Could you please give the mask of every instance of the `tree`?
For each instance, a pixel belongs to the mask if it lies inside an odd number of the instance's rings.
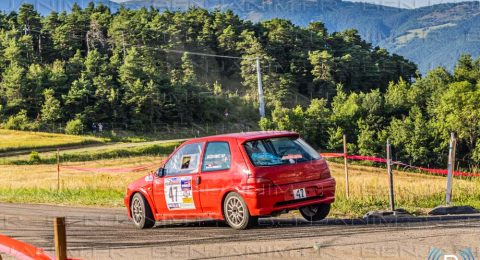
[[[61,96],[62,94],[66,94],[68,91],[69,85],[67,84],[68,82],[68,76],[66,73],[65,67],[65,63],[59,60],[55,60],[51,66],[49,70],[48,79],[48,84],[54,91],[57,95],[57,97]]]
[[[388,132],[390,133],[391,143],[395,147],[396,155],[400,160],[409,162],[410,164],[419,165],[430,163],[439,158],[437,154],[436,158],[429,149],[432,141],[431,136],[432,130],[426,119],[418,106],[413,106],[408,116],[403,120],[397,119],[393,119],[390,124]]]
[[[189,57],[188,53],[184,53],[181,60],[182,61],[181,70],[182,68],[181,74],[183,75],[181,80],[182,84],[192,84],[196,83],[197,80],[194,66],[191,59]]]
[[[356,138],[358,132],[356,123],[360,117],[360,107],[359,102],[360,96],[356,93],[352,93],[349,95],[344,91],[342,85],[337,85],[337,95],[333,98],[333,102],[331,104],[332,110],[331,121],[338,127],[345,130],[345,132],[349,137]]]
[[[459,145],[459,149],[461,152],[462,146],[466,147],[468,156],[472,156],[473,151],[480,136],[480,110],[477,108],[480,103],[480,88],[478,84],[474,85],[467,81],[462,81],[449,84],[448,88],[441,96],[437,106],[432,108],[433,114],[432,123],[438,135],[441,144],[440,148],[446,149],[448,143],[450,132],[456,133]]]
[[[63,59],[67,59],[73,56],[77,51],[84,50],[86,39],[86,35],[88,24],[87,17],[83,14],[81,9],[76,2],[72,7],[71,13],[62,17],[65,21],[62,21],[61,25],[57,27],[53,33],[53,39],[55,48]]]
[[[358,137],[358,153],[362,155],[371,156],[376,156],[380,155],[381,156],[385,154],[384,146],[386,142],[386,134],[384,130],[378,130],[369,125],[364,119],[359,119],[357,123],[358,123],[359,132]]]
[[[398,83],[391,82],[389,85],[385,94],[385,104],[388,111],[393,114],[398,115],[405,115],[409,110],[412,105],[409,101],[408,94],[409,96],[409,85],[401,77]]]
[[[8,113],[15,113],[22,109],[26,108],[25,98],[27,90],[26,91],[27,81],[25,75],[25,69],[16,63],[12,63],[5,71],[2,75],[1,92],[5,95],[6,101],[6,108]]]
[[[309,140],[314,143],[319,147],[325,148],[327,145],[328,128],[329,128],[331,123],[330,121],[331,113],[327,106],[327,99],[312,99],[310,104],[305,113],[306,120],[305,121],[305,137]]]
[[[57,122],[61,117],[61,105],[60,101],[55,98],[53,89],[45,89],[44,93],[43,91],[44,97],[44,101],[41,110],[41,119],[44,124],[48,124]]]
[[[454,76],[457,82],[458,81],[467,81],[473,84],[474,84],[479,81],[480,77],[480,59],[476,60],[475,62],[470,54],[463,54],[459,59],[455,67],[454,72]]]
[[[28,67],[29,63],[34,62],[34,52],[32,42],[32,37],[29,35],[23,35],[19,36],[17,31],[13,31],[8,33],[7,34],[4,41],[5,50],[4,48],[4,56],[5,60],[9,62],[8,64],[15,63],[20,66],[24,67]]]
[[[20,30],[22,30],[24,35],[31,35],[32,46],[34,44],[36,53],[39,54],[42,48],[41,36],[41,30],[40,15],[35,10],[32,4],[22,4],[19,9],[19,12],[17,18],[17,22],[19,26]]]
[[[28,69],[26,73],[26,88],[24,96],[24,100],[28,109],[28,112],[33,115],[39,115],[41,105],[43,97],[43,92],[47,83],[47,79],[48,73],[41,65],[37,64],[31,64]]]
[[[243,41],[239,43],[239,47],[244,53],[241,63],[241,75],[243,80],[242,84],[247,88],[247,98],[254,101],[258,101],[258,79],[257,74],[256,59],[260,58],[260,65],[262,72],[262,80],[266,102],[269,107],[274,107],[277,100],[282,100],[289,91],[291,86],[293,83],[291,75],[287,74],[279,75],[271,65],[275,62],[274,59],[267,55],[258,39],[254,36],[253,32],[245,31],[242,34]]]
[[[69,90],[68,94],[63,96],[64,102],[66,107],[65,111],[68,119],[78,115],[88,116],[86,112],[91,112],[90,107],[93,106],[94,96],[94,91],[92,83],[89,79],[83,76],[79,79],[74,81],[71,86]]]
[[[218,37],[219,45],[225,52],[230,53],[235,52],[237,47],[238,37],[237,39],[238,34],[234,31],[234,29],[232,25],[228,25],[223,31],[221,35]]]
[[[317,87],[316,91],[320,91],[324,96],[328,96],[331,91],[332,86],[334,86],[334,81],[332,73],[333,68],[334,64],[333,57],[328,51],[314,51],[309,53],[309,60],[313,68],[311,72],[314,78],[313,81]]]

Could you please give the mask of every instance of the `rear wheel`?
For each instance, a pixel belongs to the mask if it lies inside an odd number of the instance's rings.
[[[155,222],[151,209],[148,203],[145,199],[140,193],[136,193],[133,197],[132,199],[131,206],[131,214],[133,222],[136,228],[141,229],[150,228],[154,226]]]
[[[318,221],[323,219],[326,218],[329,213],[331,206],[330,204],[315,204],[317,205],[313,205],[300,208],[299,210],[301,214],[306,220],[311,221]]]
[[[244,200],[238,193],[233,192],[228,194],[224,201],[223,207],[225,220],[226,220],[227,224],[233,228],[238,230],[242,230],[252,226],[259,222],[257,217],[252,217]]]

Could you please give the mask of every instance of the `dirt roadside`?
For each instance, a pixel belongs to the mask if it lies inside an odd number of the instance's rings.
[[[261,219],[259,227],[244,231],[234,231],[220,222],[210,221],[202,221],[182,223],[160,223],[156,228],[148,230],[137,230],[133,228],[123,209],[66,207],[44,205],[0,204],[0,233],[26,242],[49,251],[53,250],[53,231],[52,216],[66,216],[69,252],[69,256],[87,259],[206,259],[219,258],[238,259],[242,258],[263,259],[313,259],[426,259],[433,247],[437,248],[445,254],[454,254],[460,258],[460,251],[469,248],[476,257],[480,257],[480,218],[450,221],[433,221],[418,223],[403,223],[358,225],[318,223],[312,224],[293,217],[273,219]],[[10,258],[2,256],[5,260]]]

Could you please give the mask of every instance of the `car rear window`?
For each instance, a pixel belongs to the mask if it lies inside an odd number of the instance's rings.
[[[271,166],[287,164],[291,164],[316,160],[320,158],[319,154],[301,138],[289,137],[281,137],[279,138],[273,138],[250,141],[244,144],[244,147],[253,165],[258,166]]]

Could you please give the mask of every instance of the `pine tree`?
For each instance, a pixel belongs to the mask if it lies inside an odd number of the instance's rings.
[[[62,117],[61,114],[61,105],[60,101],[55,98],[53,89],[46,89],[43,93],[44,97],[44,101],[41,110],[41,121],[45,124],[49,124],[57,122]]]

